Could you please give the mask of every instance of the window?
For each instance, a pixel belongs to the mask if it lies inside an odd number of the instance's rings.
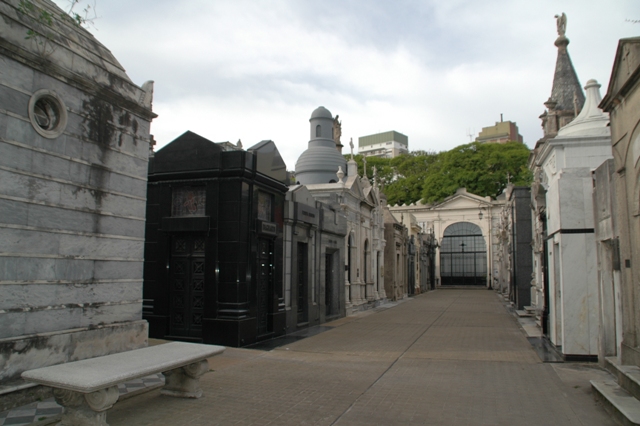
[[[66,108],[62,100],[56,93],[49,90],[44,89],[35,92],[30,99],[28,107],[28,112],[31,123],[36,132],[44,137],[52,139],[56,138],[64,132],[67,122],[67,113]]]
[[[187,187],[174,188],[172,195],[172,217],[205,216],[205,212],[206,192],[205,187]]]
[[[262,192],[258,192],[258,210],[257,215],[259,220],[270,222],[272,219],[272,197],[270,194]]]
[[[316,137],[320,137],[321,135],[321,127],[322,126],[318,125],[316,127]]]

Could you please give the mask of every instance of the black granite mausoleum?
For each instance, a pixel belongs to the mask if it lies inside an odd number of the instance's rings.
[[[188,131],[156,153],[149,165],[144,281],[144,317],[150,324],[150,337],[199,342],[238,347],[284,334],[285,318],[282,271],[283,217],[284,198],[287,191],[287,174],[285,165],[273,141],[263,141],[247,150],[224,151],[219,145]]]

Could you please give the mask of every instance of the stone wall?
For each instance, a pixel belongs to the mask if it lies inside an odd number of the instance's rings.
[[[614,161],[614,173],[612,177],[615,187],[616,214],[614,220],[614,235],[619,238],[620,266],[620,276],[621,318],[622,338],[619,356],[621,363],[640,366],[640,316],[637,311],[640,304],[640,234],[640,140],[640,38],[620,39],[618,46],[607,93],[601,104],[603,110],[610,113],[611,142]]]
[[[147,165],[149,152],[152,85],[148,83],[143,90],[131,82],[110,52],[83,29],[58,18],[62,12],[49,1],[37,2],[38,6],[53,12],[51,50],[43,53],[35,42],[25,39],[26,32],[39,23],[20,11],[17,0],[0,2],[0,17],[4,22],[0,30],[0,227],[0,383],[16,379],[23,370],[137,348],[147,344],[146,322],[141,321],[142,301],[142,277]]]

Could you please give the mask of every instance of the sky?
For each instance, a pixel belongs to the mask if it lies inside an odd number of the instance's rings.
[[[306,0],[181,0],[88,0],[97,15],[88,29],[114,54],[134,83],[140,86],[147,80],[155,80],[153,110],[159,116],[152,121],[151,132],[157,142],[156,151],[188,130],[215,142],[242,140],[245,149],[265,139],[274,140],[290,171],[309,142],[309,118],[314,109],[323,105],[342,120],[342,141],[347,151],[350,137],[357,147],[358,137],[393,130],[409,136],[409,150],[443,151],[471,141],[485,127],[494,125],[501,117],[516,122],[527,146],[533,147],[542,134],[539,117],[551,92],[557,49],[553,44],[557,36],[555,14],[567,14],[568,50],[582,86],[591,78],[602,84],[601,95],[605,96],[619,38],[640,36],[640,16],[640,0],[326,0],[321,2]],[[62,8],[68,8],[69,0],[55,0]]]

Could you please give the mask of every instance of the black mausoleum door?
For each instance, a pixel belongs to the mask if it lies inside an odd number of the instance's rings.
[[[270,330],[269,323],[269,309],[270,299],[269,295],[272,294],[273,282],[273,254],[272,243],[269,239],[261,238],[258,241],[258,268],[259,272],[257,286],[257,335],[260,336],[267,334]]]
[[[201,236],[173,236],[169,276],[170,298],[170,338],[185,340],[200,341],[202,337],[202,324],[204,305],[205,271],[205,238]]]
[[[307,289],[309,284],[308,281],[308,244],[299,242],[297,244],[297,324],[303,324],[308,322],[308,300]]]
[[[336,253],[327,253],[325,256],[325,317],[328,318],[333,317],[339,314],[339,293],[336,284],[336,278],[335,280],[336,272],[335,268],[336,266],[335,257],[337,257]]]

